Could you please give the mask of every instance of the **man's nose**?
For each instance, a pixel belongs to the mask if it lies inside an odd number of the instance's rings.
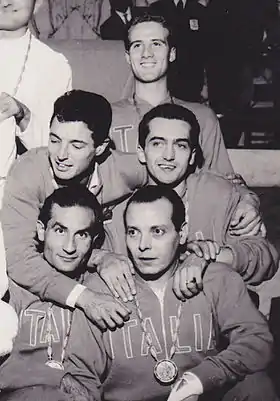
[[[166,145],[164,149],[164,151],[163,156],[165,160],[174,160],[175,156],[175,150],[173,145]]]
[[[76,249],[76,245],[74,237],[70,235],[68,235],[65,240],[64,244],[63,245],[63,249],[67,254],[71,254],[75,253]]]
[[[147,58],[152,57],[153,55],[153,51],[151,45],[147,45],[149,46],[144,46],[143,48],[142,57]]]
[[[143,252],[144,251],[148,249],[151,249],[151,239],[150,235],[146,234],[142,234],[140,238],[139,246],[139,250]]]
[[[66,144],[61,144],[58,154],[58,159],[60,160],[64,160],[68,158],[68,145]]]

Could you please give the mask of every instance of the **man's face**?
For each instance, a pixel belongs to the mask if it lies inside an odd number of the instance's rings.
[[[94,161],[96,150],[91,132],[84,122],[59,122],[55,117],[50,128],[49,145],[48,145],[50,161],[55,175],[58,179],[69,180],[80,175],[86,171]]]
[[[131,65],[132,71],[136,79],[142,82],[148,83],[151,82],[155,82],[166,76],[169,62],[175,61],[175,50],[173,47],[170,51],[167,39],[168,37],[168,30],[159,23],[155,22],[143,22],[134,26],[130,29],[129,36],[130,46],[129,50],[126,54],[127,61]]]
[[[188,167],[194,163],[195,156],[195,152],[191,149],[189,139],[190,125],[186,122],[179,120],[170,120],[162,118],[154,118],[149,124],[150,131],[146,139],[144,151],[141,147],[138,147],[138,155],[140,162],[145,163],[150,177],[155,183],[169,184],[175,186],[185,178]]]
[[[136,268],[142,276],[148,276],[153,275],[158,277],[168,271],[175,259],[179,245],[186,239],[182,230],[177,232],[172,221],[172,215],[173,207],[169,200],[163,198],[150,203],[133,203],[129,205],[126,216],[126,223],[127,227],[126,238],[126,243],[130,252]]]
[[[47,224],[47,227],[42,228],[42,223],[37,230],[39,239],[44,243],[44,256],[48,263],[58,270],[67,273],[72,272],[88,260],[93,238],[92,230],[95,220],[94,212],[89,208],[78,206],[64,207],[54,204],[51,213],[51,217]]]
[[[16,31],[22,28],[27,26],[29,21],[30,20],[34,10],[36,0],[0,0],[0,30],[12,31]]]

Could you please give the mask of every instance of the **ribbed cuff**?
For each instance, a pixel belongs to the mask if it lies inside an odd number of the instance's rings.
[[[73,288],[73,289],[68,296],[66,300],[66,305],[70,307],[74,308],[77,300],[78,298],[81,294],[86,288],[84,285],[78,284]]]

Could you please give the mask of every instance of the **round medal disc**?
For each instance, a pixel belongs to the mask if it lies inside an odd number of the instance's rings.
[[[164,359],[157,362],[154,368],[154,374],[157,380],[162,384],[172,384],[176,379],[178,373],[178,369],[176,365],[173,361],[166,359]]]
[[[55,369],[64,370],[64,367],[62,363],[54,360],[48,360],[45,364],[49,367]]]

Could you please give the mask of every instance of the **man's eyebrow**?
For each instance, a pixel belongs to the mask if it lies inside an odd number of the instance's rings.
[[[154,140],[161,140],[165,141],[166,139],[166,138],[158,136],[151,136],[153,137],[149,138],[149,142],[153,141]]]
[[[70,141],[70,143],[74,143],[87,144],[87,142],[83,140],[78,139],[74,139]]]
[[[59,227],[65,229],[69,229],[67,227],[58,221],[55,221],[52,226],[52,227],[59,226]]]
[[[175,143],[181,142],[185,142],[189,144],[190,142],[191,141],[187,138],[179,138],[175,140]]]
[[[57,138],[58,139],[60,139],[60,137],[56,134],[51,131],[50,130],[50,135],[51,135]]]

